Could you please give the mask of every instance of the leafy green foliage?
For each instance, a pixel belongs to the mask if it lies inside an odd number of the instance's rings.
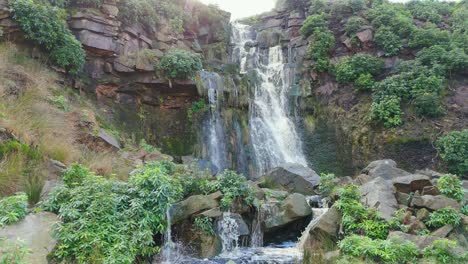
[[[14,241],[14,242],[5,238],[1,238],[0,241],[0,264],[27,264],[24,260],[24,259],[27,255],[29,250],[27,248],[22,242],[18,241]]]
[[[378,101],[374,101],[371,106],[371,115],[373,119],[379,122],[382,122],[386,128],[396,127],[402,123],[401,117],[403,113],[402,112],[400,106],[401,99],[398,97],[393,95],[389,95],[382,98]]]
[[[207,105],[203,99],[200,99],[192,103],[191,107],[188,109],[187,114],[189,120],[191,121],[193,118],[194,114],[196,114],[203,111],[207,108]]]
[[[414,18],[425,21],[431,22],[436,24],[441,22],[444,14],[445,15],[449,14],[452,10],[452,8],[448,2],[430,1],[414,0],[406,3],[406,7],[410,10]]]
[[[436,140],[436,146],[442,159],[446,162],[450,171],[454,173],[458,173],[460,175],[466,175],[468,172],[468,159],[465,157],[468,157],[468,129],[460,131],[454,131],[443,136]]]
[[[351,36],[351,35],[355,34],[358,30],[362,28],[362,26],[366,23],[364,19],[358,16],[354,16],[349,18],[344,26],[344,28],[347,34]]]
[[[51,98],[50,97],[50,102],[58,108],[64,111],[68,112],[70,109],[69,101],[68,100],[65,96],[61,95],[57,95],[59,96],[55,96]]]
[[[208,217],[196,217],[193,224],[193,229],[196,231],[204,233],[206,235],[211,236],[215,235],[215,232],[213,226],[213,219],[212,219]]]
[[[321,173],[320,175],[320,179],[319,190],[322,196],[329,197],[332,193],[335,188],[336,188],[336,184],[335,182],[336,176],[333,174]]]
[[[338,62],[335,68],[335,72],[336,78],[339,83],[347,83],[355,81],[360,75],[365,74],[370,74],[374,76],[378,75],[383,71],[384,65],[383,60],[368,54],[356,54],[352,56],[344,58]]]
[[[375,35],[374,40],[378,47],[382,49],[384,51],[385,55],[386,56],[390,56],[397,55],[401,49],[402,47],[402,41],[399,36],[395,34],[391,28],[386,26],[382,26],[376,31]]]
[[[309,56],[313,59],[314,63],[314,69],[319,72],[323,72],[329,69],[330,65],[330,61],[329,59],[331,50],[335,45],[335,39],[333,34],[331,31],[324,29],[318,30],[313,33],[313,41],[310,42],[309,47]]]
[[[158,152],[161,150],[155,146],[148,144],[145,139],[141,139],[139,145],[139,147],[143,149],[149,153]]]
[[[442,116],[445,112],[444,108],[442,107],[441,100],[440,96],[434,93],[421,93],[414,99],[413,103],[415,107],[417,113],[422,116],[433,117],[435,117]]]
[[[11,4],[14,19],[18,22],[21,28],[25,33],[26,37],[42,47],[48,52],[53,63],[65,69],[72,74],[78,73],[81,69],[85,62],[85,53],[81,46],[81,43],[75,38],[67,27],[66,22],[63,16],[63,10],[56,7],[36,3],[32,0],[14,0]]]
[[[459,254],[461,253],[456,251],[457,242],[446,239],[438,239],[433,242],[433,244],[427,247],[423,251],[424,257],[431,260],[435,260],[438,263],[448,264],[451,263],[466,263],[468,260],[468,255],[466,252]]]
[[[418,29],[414,30],[412,34],[409,42],[409,46],[414,48],[418,48],[429,47],[435,45],[448,45],[450,39],[450,35],[449,31],[445,30],[441,30],[435,27],[429,27],[424,29]]]
[[[429,219],[424,223],[427,225],[431,227],[438,228],[447,225],[458,226],[460,223],[461,219],[458,213],[458,211],[450,207],[446,207],[448,208],[443,208],[435,211],[431,213]]]
[[[356,235],[351,235],[338,242],[338,246],[344,254],[357,257],[365,256],[366,257],[376,261],[381,261],[385,263],[414,263],[418,255],[418,248],[413,242],[407,241],[402,241],[397,239],[385,240],[380,240],[378,239],[374,240],[368,237]]]
[[[171,50],[162,57],[159,65],[159,69],[163,71],[168,78],[187,79],[193,76],[197,71],[202,69],[202,61],[200,55],[188,51],[177,49]]]
[[[24,155],[30,160],[36,160],[41,159],[42,155],[39,149],[31,147],[30,145],[16,141],[17,140],[8,140],[0,145],[0,159],[6,158],[9,154],[16,152],[22,153]]]
[[[235,201],[243,203],[247,205],[251,205],[254,199],[253,192],[251,188],[248,184],[244,176],[233,171],[226,170],[222,174],[218,175],[216,184],[218,188],[224,195],[220,202],[220,208],[224,211],[228,211],[233,203]]]
[[[85,175],[88,170],[79,165],[73,166],[68,173],[66,185],[55,190],[43,206],[47,210],[58,213],[62,221],[55,230],[58,241],[58,245],[52,254],[56,259],[66,261],[75,261],[79,263],[133,263],[137,256],[151,256],[159,251],[153,239],[154,235],[163,233],[166,227],[166,212],[171,204],[181,198],[182,187],[176,179],[170,176],[175,165],[165,162],[155,162],[146,165],[132,172],[128,183],[112,180],[108,180],[90,173]]]
[[[0,227],[11,224],[15,223],[21,220],[27,215],[28,211],[27,207],[28,205],[28,198],[26,194],[22,193],[18,193],[12,196],[6,197],[0,200]]]
[[[365,74],[360,74],[358,78],[354,81],[354,87],[358,90],[362,91],[367,90],[371,90],[375,83],[374,77],[369,73],[363,73]]]
[[[119,11],[118,18],[126,25],[131,25],[137,23],[141,23],[141,24],[151,28],[156,26],[158,22],[158,15],[157,11],[154,6],[154,0],[127,0],[125,1],[119,1],[118,4]]]
[[[458,72],[462,73],[468,66],[468,56],[465,51],[461,48],[456,47],[448,48],[445,46],[438,45],[434,45],[423,49],[417,53],[416,57],[419,62],[424,65],[434,68],[438,69],[441,73],[445,74],[449,74],[453,72]]]
[[[377,239],[384,239],[388,236],[389,226],[387,222],[380,218],[377,211],[373,208],[370,209],[365,207],[360,201],[360,195],[358,187],[354,185],[349,185],[339,190],[339,199],[334,206],[343,214],[342,221],[343,231],[347,234],[361,234]]]
[[[305,20],[303,25],[300,30],[300,33],[306,38],[310,36],[318,29],[322,29],[327,27],[328,25],[328,14],[324,13],[320,13],[320,14],[311,15]]]
[[[462,201],[464,197],[464,193],[462,183],[459,177],[455,175],[450,174],[446,174],[442,176],[437,180],[437,187],[440,192],[441,193],[446,196],[450,198],[454,199],[460,202]]]
[[[80,164],[75,163],[65,170],[63,174],[63,180],[66,185],[67,186],[73,188],[73,187],[81,185],[85,179],[91,175],[92,175],[92,173],[89,169],[84,166]]]
[[[368,15],[371,20],[373,25],[378,29],[383,26],[390,27],[391,31],[400,37],[406,37],[413,31],[414,27],[411,14],[402,5],[396,4],[384,3],[386,4],[379,5],[370,10],[369,11]]]

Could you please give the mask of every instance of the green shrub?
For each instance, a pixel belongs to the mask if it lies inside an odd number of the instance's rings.
[[[67,187],[73,187],[81,185],[85,179],[91,175],[92,175],[92,173],[89,169],[84,166],[80,164],[72,164],[70,167],[65,170],[62,177],[64,182]]]
[[[313,37],[313,41],[310,42],[309,47],[309,56],[313,59],[314,63],[313,67],[316,71],[321,72],[327,71],[330,66],[330,59],[329,59],[331,51],[335,45],[335,39],[333,34],[331,31],[323,29],[319,31],[314,32]]]
[[[23,219],[27,215],[28,211],[28,198],[26,194],[22,193],[18,193],[14,195],[0,199],[0,227],[1,227],[15,223]]]
[[[206,104],[204,99],[200,99],[192,103],[191,107],[188,109],[187,114],[189,120],[192,121],[194,114],[196,114],[205,110],[206,108],[207,110],[207,104]]]
[[[121,21],[126,25],[131,25],[136,23],[140,23],[145,26],[152,28],[156,27],[158,20],[158,15],[154,5],[154,0],[127,0],[125,1],[119,1],[118,4],[119,11],[118,16],[119,21]]]
[[[356,235],[349,235],[337,243],[343,254],[358,257],[366,257],[378,262],[381,261],[385,263],[413,263],[416,261],[418,254],[418,248],[413,242],[400,240],[395,238],[390,240],[373,240],[368,237]]]
[[[371,90],[375,83],[375,81],[372,75],[368,73],[366,73],[359,75],[359,76],[354,82],[354,86],[358,91]]]
[[[442,106],[441,100],[440,96],[434,93],[419,93],[416,97],[412,103],[415,107],[417,113],[422,116],[433,117],[437,117],[443,115],[445,112],[443,107]]]
[[[301,27],[300,32],[306,39],[310,36],[318,29],[320,30],[324,28],[327,28],[328,24],[328,18],[329,18],[328,14],[324,13],[319,13],[321,14],[312,15],[308,17],[307,18],[304,22],[303,26]]]
[[[28,160],[33,161],[41,159],[42,155],[42,154],[39,149],[31,147],[30,145],[16,141],[17,140],[9,140],[5,142],[0,144],[0,159],[4,159],[5,158],[9,155],[15,152],[17,152],[23,154]]]
[[[159,65],[159,69],[163,71],[168,78],[187,79],[193,77],[196,72],[197,71],[202,69],[202,61],[200,55],[188,51],[176,49],[171,50],[162,57]]]
[[[406,4],[407,7],[411,12],[414,18],[416,18],[420,20],[427,21],[434,23],[440,23],[442,20],[442,16],[448,14],[453,10],[448,2],[428,1],[414,0],[407,3]]]
[[[457,242],[446,239],[438,239],[433,242],[430,246],[426,247],[423,251],[424,257],[428,259],[436,261],[438,263],[448,264],[455,263],[466,263],[468,260],[468,254],[465,252],[460,254],[460,252],[456,250]]]
[[[65,96],[61,95],[57,95],[59,96],[55,96],[51,98],[50,97],[50,102],[58,108],[62,110],[67,112],[70,110],[70,106],[68,100]]]
[[[77,74],[81,69],[85,61],[85,53],[81,46],[81,43],[77,41],[68,28],[63,17],[63,11],[57,8],[42,4],[36,3],[31,0],[14,0],[10,5],[13,13],[13,17],[19,24],[26,36],[26,38],[31,40],[49,52],[52,62],[68,71],[70,74]]]
[[[446,30],[441,30],[435,27],[429,27],[424,29],[416,29],[412,34],[409,42],[409,46],[413,48],[418,48],[429,47],[435,45],[448,45],[450,41],[450,32]]]
[[[193,224],[193,229],[196,231],[204,233],[206,235],[210,236],[214,236],[215,234],[215,232],[213,226],[213,221],[211,218],[207,217],[196,217]]]
[[[372,23],[377,29],[383,26],[389,27],[393,33],[401,37],[405,37],[409,35],[414,29],[413,20],[411,15],[409,11],[405,10],[404,6],[396,4],[385,3],[374,7],[368,12],[368,16],[372,22]]]
[[[24,260],[27,255],[28,255],[29,251],[25,245],[22,242],[18,241],[14,241],[14,242],[5,238],[0,238],[0,264],[27,264]]]
[[[228,211],[236,200],[245,204],[246,205],[251,205],[253,202],[253,192],[251,188],[248,184],[244,176],[233,171],[226,170],[221,174],[217,176],[217,182],[216,184],[218,188],[224,195],[220,202],[220,206],[223,211]]]
[[[347,57],[343,59],[338,62],[335,68],[335,74],[336,78],[339,83],[347,83],[355,81],[360,75],[365,74],[370,74],[374,76],[378,75],[383,71],[384,65],[383,60],[368,54],[356,54],[351,57]]]
[[[402,112],[400,106],[401,99],[393,95],[389,95],[382,98],[378,101],[374,101],[371,106],[371,115],[373,119],[379,122],[382,122],[386,128],[396,127],[402,124],[401,115],[402,117]]]
[[[346,32],[349,36],[351,36],[356,33],[359,29],[361,29],[364,24],[365,24],[365,20],[363,18],[356,16],[354,16],[349,18],[344,26],[344,28]]]
[[[440,68],[443,74],[455,72],[463,72],[468,66],[468,56],[462,48],[453,47],[447,50],[447,47],[439,45],[434,45],[423,49],[417,53],[416,58],[424,65],[434,68]]]
[[[468,157],[468,129],[460,131],[454,131],[439,138],[436,142],[436,147],[439,152],[441,159],[446,162],[450,171],[457,174],[462,175],[466,175],[468,172],[468,159],[465,157]]]
[[[321,173],[320,175],[320,179],[319,190],[322,196],[329,197],[332,193],[336,186],[336,181],[335,183],[336,176],[333,174]]]
[[[458,176],[450,174],[446,174],[442,176],[437,180],[437,187],[440,192],[441,193],[446,196],[450,198],[454,199],[460,202],[463,200],[464,196],[464,192],[463,188],[462,183]]]
[[[385,26],[381,26],[376,32],[375,35],[374,40],[378,47],[382,49],[384,51],[385,55],[386,56],[390,56],[397,55],[401,49],[402,47],[401,41],[400,37],[393,32],[391,28]]]
[[[458,213],[458,211],[450,207],[446,207],[435,211],[431,213],[430,214],[429,219],[424,223],[427,225],[431,227],[438,228],[447,225],[458,226],[460,223],[461,219]]]
[[[55,229],[58,245],[52,253],[53,257],[61,261],[81,263],[133,263],[137,256],[149,257],[157,253],[158,249],[153,239],[154,235],[164,233],[167,224],[166,213],[170,205],[181,198],[182,188],[179,182],[169,174],[174,172],[175,164],[164,162],[155,162],[146,165],[132,172],[128,183],[112,180],[108,180],[90,173],[84,176],[86,169],[75,166],[77,177],[68,177],[74,180],[54,191],[43,205],[44,209],[58,213],[62,221]]]

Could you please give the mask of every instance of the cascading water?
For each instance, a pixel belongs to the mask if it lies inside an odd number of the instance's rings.
[[[221,239],[222,245],[222,256],[227,256],[235,250],[238,249],[238,241],[240,236],[239,233],[239,227],[235,219],[231,217],[231,212],[224,212],[221,219],[218,223],[218,232]]]
[[[232,39],[233,43],[233,56],[240,56],[234,61],[239,62],[240,68],[240,73],[243,74],[253,70],[258,78],[254,88],[254,96],[250,106],[249,120],[251,133],[251,139],[254,152],[257,169],[257,173],[260,175],[272,168],[286,162],[295,163],[307,166],[307,162],[302,150],[302,145],[294,123],[290,116],[290,109],[289,94],[291,91],[291,82],[289,77],[288,68],[284,60],[281,46],[272,47],[267,50],[251,47],[249,51],[245,51],[248,43],[253,42],[251,28],[234,22]]]

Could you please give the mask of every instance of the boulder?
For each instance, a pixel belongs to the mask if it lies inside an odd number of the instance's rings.
[[[422,192],[425,187],[431,187],[432,185],[430,177],[425,175],[417,174],[410,174],[412,175],[403,176],[395,178],[392,181],[396,191],[404,193],[409,193],[418,191]]]
[[[25,263],[36,264],[48,264],[47,256],[54,248],[56,244],[56,240],[53,238],[52,229],[52,225],[60,221],[55,214],[47,212],[39,212],[41,213],[27,215],[25,219],[15,224],[0,229],[0,238],[6,238],[13,241],[21,240],[30,251],[30,254],[26,255]]]
[[[446,225],[442,227],[441,227],[435,231],[431,233],[431,235],[439,238],[443,238],[447,237],[454,228],[452,225]]]
[[[106,132],[106,131],[102,129],[99,131],[98,138],[99,138],[103,141],[107,143],[108,145],[113,147],[120,150],[121,146],[117,139],[113,136]]]
[[[297,193],[293,193],[287,197],[283,201],[278,204],[276,210],[267,210],[272,213],[265,219],[265,225],[266,231],[281,227],[286,225],[294,221],[308,216],[312,214],[312,210],[308,204],[305,196],[301,194]]]
[[[245,236],[250,234],[249,228],[247,224],[245,222],[240,214],[234,213],[229,213],[229,217],[235,221],[236,222],[237,230],[237,234],[239,234],[241,236]]]
[[[200,212],[206,210],[214,208],[219,206],[219,200],[222,196],[221,192],[217,192],[209,195],[196,195],[188,197],[187,199],[177,203],[173,204],[170,210],[170,214],[172,223],[177,223],[183,220],[188,218],[192,215]]]
[[[416,216],[418,220],[424,221],[428,219],[429,219],[430,212],[425,208],[422,208],[417,211]]]
[[[300,193],[308,195],[315,194],[314,188],[318,186],[320,182],[320,178],[318,174],[310,168],[303,166],[299,164],[290,163],[286,163],[274,169],[267,173],[265,177],[266,180],[272,182],[277,185],[290,192]]]
[[[373,33],[371,29],[364,29],[364,30],[357,32],[356,35],[360,42],[365,44],[371,41],[372,41],[373,37]]]
[[[447,207],[451,207],[455,209],[460,210],[461,209],[461,205],[456,201],[452,199],[442,195],[433,196],[431,195],[425,195],[421,196],[414,196],[411,203],[414,207],[422,208],[426,208],[432,210],[436,210],[441,209]]]
[[[380,177],[387,180],[391,180],[398,177],[402,176],[406,176],[410,175],[410,173],[400,169],[396,167],[396,162],[392,160],[386,159],[388,160],[379,160],[371,162],[363,171],[363,173],[370,175],[368,176],[376,177]]]
[[[306,245],[310,244],[311,241],[322,241],[320,242],[336,241],[341,222],[342,216],[340,212],[334,207],[329,209],[325,208],[321,209],[313,209],[313,220],[309,224],[306,229],[303,233],[299,240],[298,245],[299,248],[305,248]]]
[[[378,177],[372,181],[367,183],[360,187],[360,191],[362,195],[361,201],[368,206],[377,208],[381,215],[385,220],[390,220],[395,212],[398,208],[397,200],[395,197],[395,192],[392,185],[390,181],[387,181],[380,177]]]
[[[400,231],[393,231],[389,233],[389,235],[387,239],[395,238],[399,238],[403,240],[404,241],[410,241],[414,243],[421,250],[432,244],[435,240],[440,239],[439,237],[431,236],[427,236],[415,235],[404,233]]]

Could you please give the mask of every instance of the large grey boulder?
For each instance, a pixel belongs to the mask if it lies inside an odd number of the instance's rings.
[[[395,212],[398,208],[398,204],[393,186],[391,182],[379,177],[360,187],[360,191],[362,195],[361,201],[366,205],[370,207],[375,207],[380,213],[382,217],[386,220],[390,220]]]
[[[422,196],[414,196],[412,200],[412,206],[420,208],[426,208],[432,210],[437,210],[448,207],[451,207],[455,209],[460,210],[461,209],[461,205],[456,201],[443,195],[439,195],[435,196],[431,195],[424,195]]]
[[[307,194],[305,195],[316,194],[314,188],[318,186],[320,182],[320,178],[318,174],[310,168],[303,166],[299,164],[289,163],[285,163],[267,173],[265,180],[273,183],[277,185],[287,191],[296,193]]]
[[[404,193],[409,193],[418,191],[421,192],[423,191],[425,187],[429,187],[433,186],[431,182],[431,178],[430,177],[426,175],[416,174],[412,174],[410,175],[397,177],[392,180],[393,184],[396,189],[396,191]]]
[[[304,195],[298,193],[294,193],[286,197],[281,203],[277,204],[277,208],[267,210],[272,213],[266,217],[265,224],[266,231],[267,231],[284,226],[294,221],[308,216],[312,214],[312,211]]]
[[[52,231],[52,225],[60,221],[55,214],[47,212],[39,212],[41,213],[27,215],[23,220],[15,224],[0,229],[0,238],[6,238],[12,241],[21,241],[30,251],[25,260],[25,263],[34,264],[48,264],[47,255],[52,251],[56,244],[56,240],[53,238]]]
[[[222,196],[221,192],[217,192],[209,195],[196,195],[188,197],[187,199],[174,204],[172,206],[170,209],[170,214],[172,223],[176,223],[188,218],[192,215],[207,210],[212,209],[219,206],[219,200]]]
[[[396,167],[397,165],[395,161],[388,159],[384,160],[379,160],[371,162],[363,171],[363,173],[370,175],[368,176],[376,177],[380,177],[386,180],[391,180],[398,177],[410,175],[410,173]]]

